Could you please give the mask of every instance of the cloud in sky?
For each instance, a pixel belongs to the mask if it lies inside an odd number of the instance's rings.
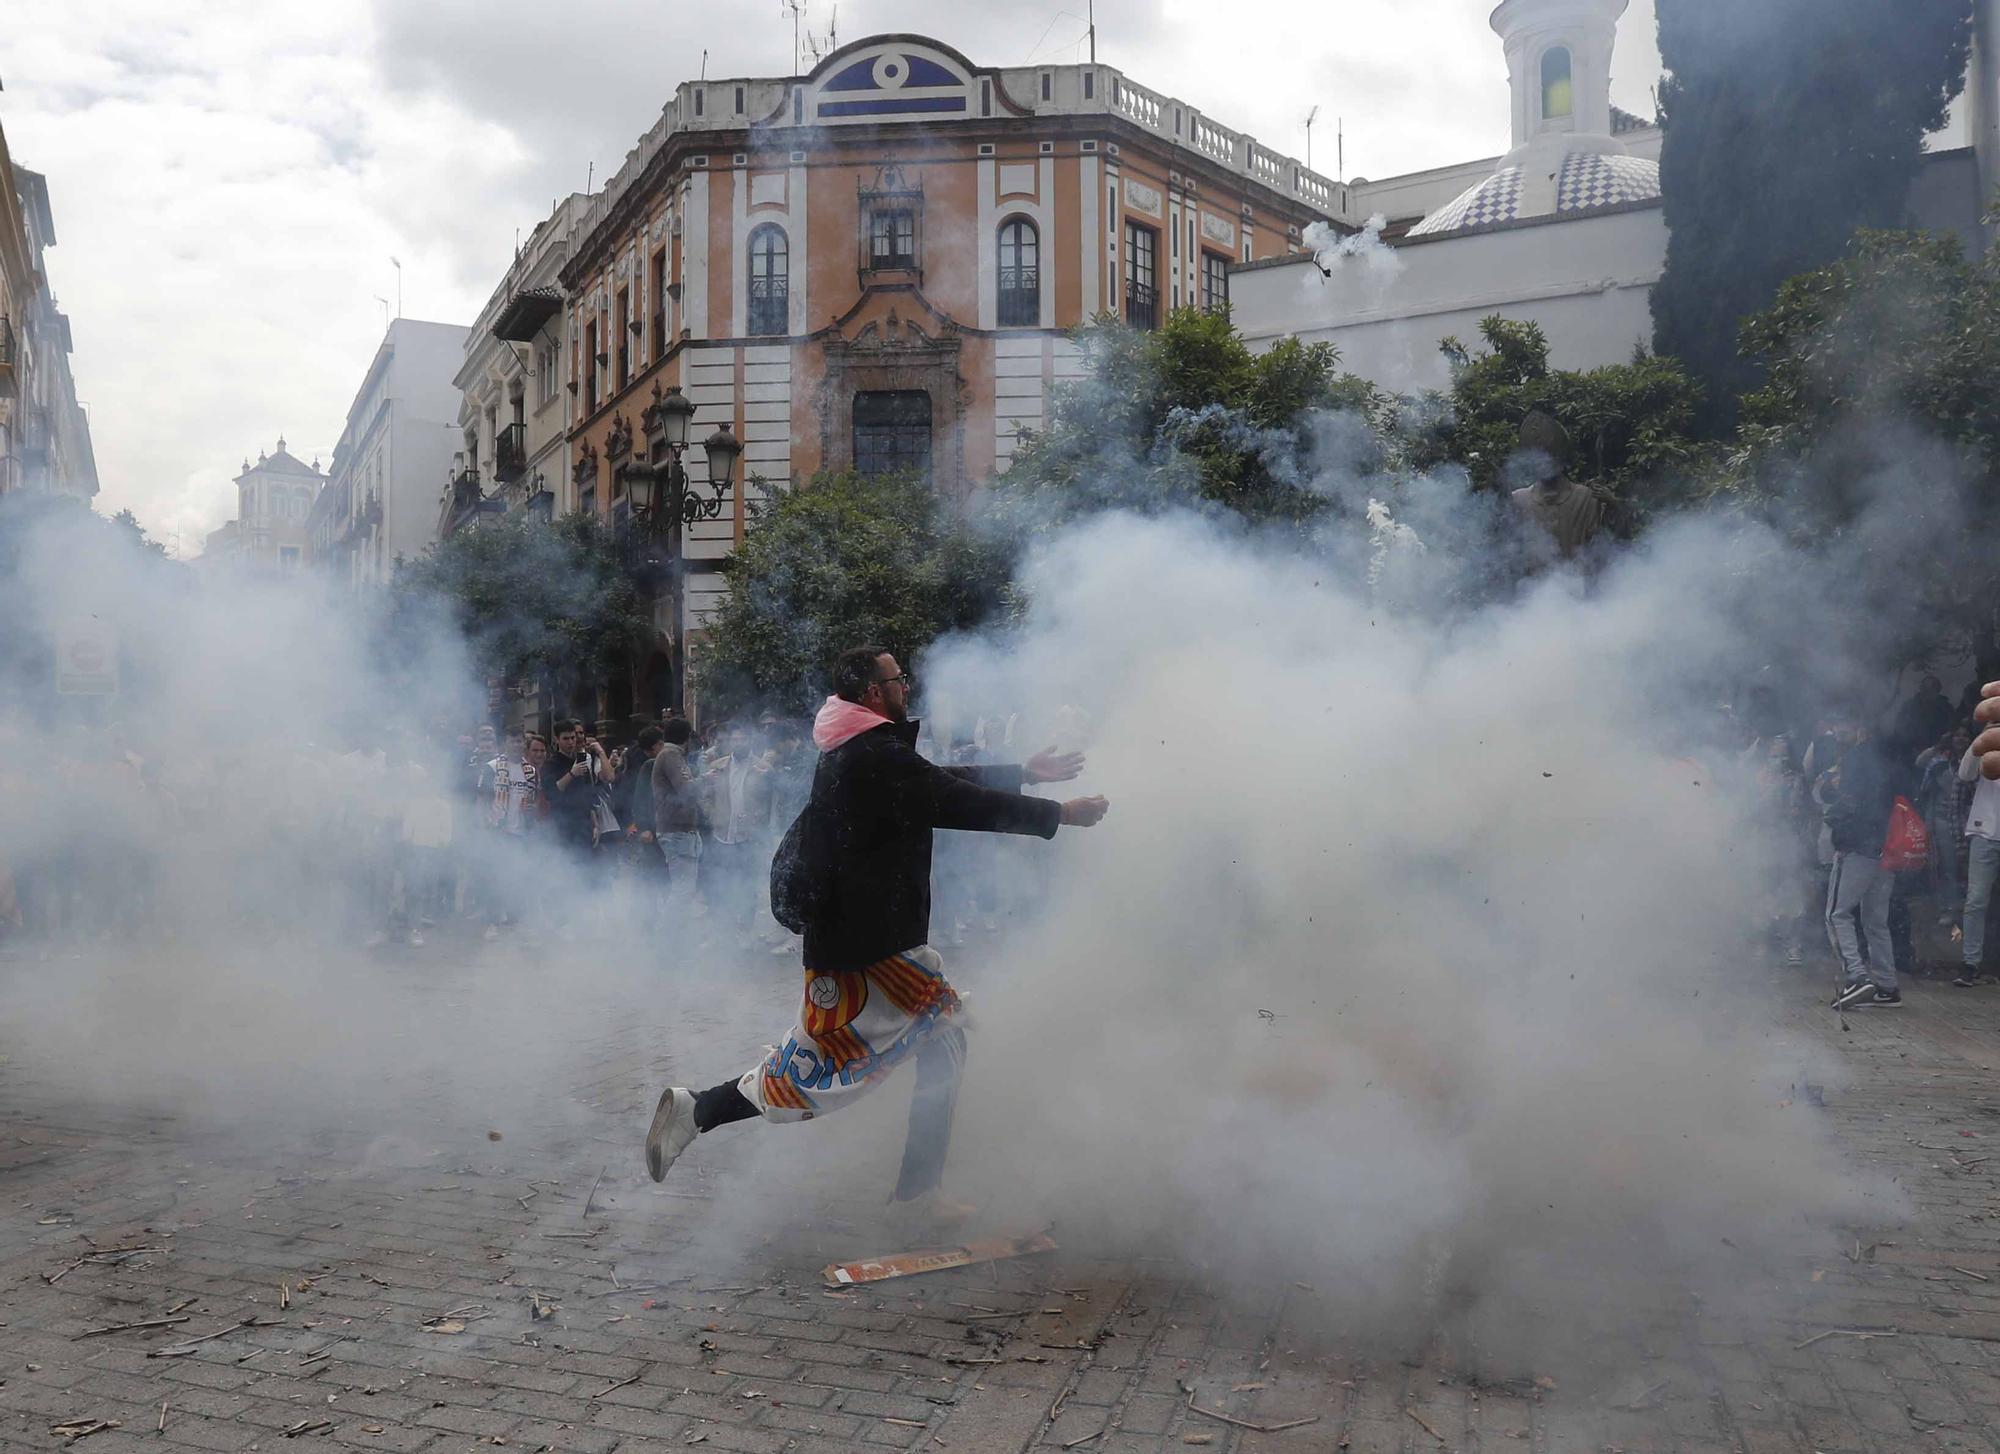
[[[29,8],[10,32],[0,113],[16,163],[48,174],[59,244],[49,258],[52,283],[74,326],[79,395],[89,403],[106,513],[127,507],[187,556],[232,512],[239,462],[285,433],[295,454],[329,456],[379,337],[401,258],[406,315],[469,322],[495,286],[514,246],[560,196],[614,171],[675,85],[707,65],[709,76],[785,74],[792,66],[792,26],[778,0],[639,6],[607,0],[327,0],[306,7],[253,0],[76,0]],[[1100,0],[1098,58],[1285,152],[1304,153],[1303,116],[1317,104],[1314,163],[1333,171],[1335,119],[1345,131],[1347,171],[1377,177],[1498,153],[1508,142],[1504,58],[1486,22],[1490,0],[1238,0],[1225,13],[1197,0]],[[842,42],[885,30],[932,34],[983,64],[1065,63],[1084,56],[1083,0],[1009,9],[965,0],[848,0],[838,9]],[[1643,112],[1658,68],[1650,0],[1635,0],[1622,24],[1613,100]],[[823,28],[830,4],[814,0],[814,24]]]

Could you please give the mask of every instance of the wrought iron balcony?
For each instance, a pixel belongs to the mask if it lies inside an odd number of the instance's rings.
[[[998,322],[1000,326],[1034,326],[1040,323],[1039,270],[1037,266],[1001,267],[998,280]]]
[[[12,397],[17,389],[15,374],[17,353],[16,339],[10,319],[0,316],[0,397]]]
[[[525,436],[525,423],[516,422],[499,431],[495,437],[494,476],[500,484],[511,485],[525,475],[527,463]]]
[[[749,281],[748,303],[746,325],[749,336],[781,336],[789,332],[788,311],[789,296],[788,277],[781,276],[752,277]]]

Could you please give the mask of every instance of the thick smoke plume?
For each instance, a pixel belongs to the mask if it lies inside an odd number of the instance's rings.
[[[1055,545],[1029,571],[1034,613],[1020,638],[956,643],[927,664],[940,696],[965,704],[1029,700],[1094,724],[1087,788],[1110,794],[1114,815],[1097,834],[1062,836],[1041,924],[975,975],[977,1019],[960,1161],[1019,1218],[1057,1217],[1123,1254],[1170,1249],[1198,1263],[1312,1284],[1363,1342],[1417,1336],[1447,1312],[1499,1342],[1481,1346],[1507,1373],[1587,1339],[1589,1321],[1727,1280],[1715,1260],[1725,1242],[1749,1257],[1818,1247],[1844,1218],[1893,1216],[1897,1198],[1845,1169],[1797,1085],[1827,1080],[1812,1051],[1773,1032],[1780,984],[1755,939],[1785,850],[1747,792],[1701,693],[1755,650],[1730,615],[1734,551],[1707,525],[1666,532],[1596,580],[1550,573],[1499,605],[1444,618],[1399,608],[1320,552],[1232,538],[1210,520],[1106,517]],[[1455,564],[1376,523],[1377,553],[1439,585]]]

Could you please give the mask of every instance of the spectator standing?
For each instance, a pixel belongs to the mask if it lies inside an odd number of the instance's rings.
[[[616,778],[597,739],[585,736],[580,721],[566,718],[556,724],[554,751],[549,754],[543,780],[543,794],[551,827],[557,843],[580,861],[587,861],[595,846],[597,829],[593,814],[601,790]]]
[[[1957,715],[1950,700],[1944,695],[1939,677],[1927,673],[1920,681],[1915,692],[1897,711],[1888,744],[1891,750],[1907,758],[1936,742],[1949,728]]]
[[[685,753],[693,732],[686,718],[669,717],[661,728],[662,742],[649,767],[653,835],[668,875],[665,904],[676,928],[687,933],[693,914],[698,871],[703,852],[699,794]]]
[[[2000,877],[2000,782],[1981,775],[1979,755],[1969,747],[1958,764],[1956,778],[1961,784],[1975,784],[1963,830],[1967,850],[1965,899],[1960,934],[1963,968],[1953,984],[1964,987],[1977,983],[1981,975],[1988,909],[1996,877]]]
[[[665,741],[661,728],[647,723],[639,728],[631,745],[623,751],[618,766],[619,776],[613,794],[623,831],[625,875],[639,899],[643,915],[657,920],[665,887],[663,867],[657,853],[651,790],[651,765]]]
[[[1881,747],[1866,728],[1850,723],[1845,730],[1846,747],[1826,786],[1826,819],[1835,856],[1827,901],[1827,924],[1846,982],[1833,1003],[1839,1009],[1895,1007],[1901,1005],[1889,921],[1894,876],[1883,869],[1882,854],[1895,794],[1894,773]]]
[[[703,775],[711,837],[709,859],[704,877],[706,905],[722,932],[739,939],[753,935],[758,894],[754,876],[768,871],[773,840],[773,785],[770,762],[762,753],[756,735],[744,723],[730,723],[720,735],[721,756],[712,756]]]
[[[1933,884],[1940,909],[1939,928],[1958,926],[1964,896],[1966,839],[1964,831],[1974,787],[1959,776],[1961,762],[1971,745],[1971,728],[1962,725],[1947,733],[1922,767],[1915,803],[1929,830]]]

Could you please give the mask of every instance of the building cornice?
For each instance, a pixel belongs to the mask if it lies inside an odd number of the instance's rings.
[[[686,176],[705,171],[722,172],[734,167],[691,167],[684,164],[689,155],[745,154],[754,168],[764,156],[772,168],[797,165],[788,158],[803,151],[806,166],[847,166],[855,163],[828,155],[853,143],[909,143],[914,133],[907,124],[890,122],[874,126],[845,126],[834,132],[813,126],[757,129],[749,127],[676,132],[615,201],[598,224],[580,238],[557,280],[573,298],[592,274],[609,262],[662,196]],[[1268,213],[1339,223],[1339,218],[1224,166],[1183,142],[1175,142],[1113,113],[1039,115],[1037,139],[1076,142],[1093,140],[1165,153],[1183,175],[1198,178],[1197,196],[1218,191]],[[919,135],[928,140],[946,139],[971,143],[1002,140],[1014,129],[1003,120],[976,119],[928,124]],[[1122,154],[1103,149],[1083,155],[1114,165],[1122,162]],[[938,163],[970,165],[989,158],[956,155],[938,158]]]

